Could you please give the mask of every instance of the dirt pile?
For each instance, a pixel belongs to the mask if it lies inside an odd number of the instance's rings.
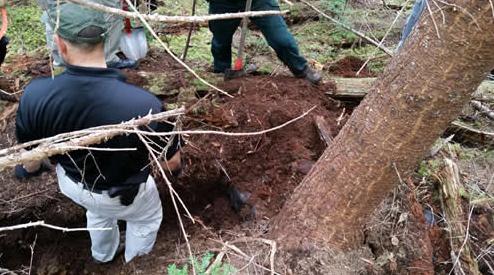
[[[348,56],[333,63],[326,64],[325,69],[331,73],[331,74],[343,77],[371,77],[375,76],[365,65],[358,75],[357,74],[364,64],[366,62],[356,57],[352,56]]]
[[[335,124],[341,112],[338,103],[327,98],[323,92],[334,87],[330,84],[314,87],[302,80],[286,77],[271,78],[266,76],[259,76],[234,80],[224,84],[222,88],[234,95],[234,99],[218,98],[212,101],[206,101],[183,119],[187,129],[210,129],[233,132],[253,132],[277,126],[300,115],[315,106],[312,112],[300,120],[277,131],[258,136],[238,137],[228,137],[216,135],[191,135],[184,149],[184,160],[186,164],[183,174],[176,183],[176,188],[194,216],[212,231],[207,231],[202,227],[186,224],[188,232],[194,240],[195,250],[204,251],[212,247],[205,240],[229,230],[238,230],[241,223],[247,231],[257,231],[257,221],[266,221],[276,213],[325,148],[319,137],[313,122],[314,115],[321,115],[325,117],[336,135],[340,127]],[[131,265],[122,265],[120,259],[102,268],[91,263],[87,233],[69,234],[38,228],[8,232],[0,237],[0,250],[5,251],[0,260],[0,266],[15,270],[29,264],[31,254],[30,246],[37,237],[33,269],[42,273],[69,273],[78,274],[86,272],[104,273],[131,272],[137,269],[147,273],[164,270],[170,259],[176,258],[177,241],[181,237],[165,185],[159,184],[165,211],[165,219],[153,253],[147,257],[136,261]],[[1,208],[0,225],[9,225],[36,220],[42,220],[62,226],[72,227],[83,226],[85,222],[84,211],[59,193],[54,173],[47,173],[26,182],[15,180],[11,169],[0,173],[3,188],[0,196]],[[221,166],[227,171],[232,183],[241,191],[250,194],[249,203],[255,210],[256,220],[252,219],[250,207],[247,215],[235,213],[230,206]],[[14,127],[12,115],[0,142],[2,148],[14,144]]]
[[[331,84],[315,87],[303,81],[287,77],[274,78],[259,76],[234,80],[226,83],[222,88],[236,97],[217,107],[210,105],[205,115],[193,115],[187,122],[187,128],[224,129],[230,132],[254,132],[274,127],[294,118],[315,107],[311,113],[297,122],[272,133],[254,136],[238,137],[228,137],[217,135],[194,135],[189,138],[184,154],[186,158],[187,168],[181,182],[184,186],[208,186],[212,189],[225,188],[224,170],[229,175],[231,183],[241,191],[250,194],[249,203],[258,218],[268,218],[273,216],[320,155],[325,148],[314,125],[314,115],[323,115],[330,124],[334,135],[339,131],[336,121],[341,112],[337,103],[330,100],[323,93],[328,89],[334,89]],[[225,221],[225,212],[231,212],[231,217],[236,221],[236,216],[228,209],[215,206],[226,203],[214,200],[205,217],[209,221]]]

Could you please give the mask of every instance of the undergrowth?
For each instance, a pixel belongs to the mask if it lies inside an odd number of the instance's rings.
[[[20,6],[8,7],[9,23],[7,34],[10,40],[9,49],[9,53],[14,54],[22,54],[29,53],[45,45],[45,29],[41,19],[42,11],[37,5],[30,5],[28,6]]]
[[[227,275],[236,273],[236,269],[232,265],[225,263],[219,262],[221,263],[214,263],[213,254],[207,251],[199,260],[195,258],[192,261],[192,265],[195,269],[195,273],[198,275],[205,275],[209,268],[208,274],[215,275]],[[174,264],[172,264],[167,267],[167,273],[170,275],[186,275],[190,274],[189,271],[189,264],[185,264],[183,267],[178,267]],[[192,270],[190,267],[190,271]]]

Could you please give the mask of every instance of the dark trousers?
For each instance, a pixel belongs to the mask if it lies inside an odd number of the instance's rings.
[[[288,29],[284,19],[280,16],[267,16],[263,17],[257,17],[251,18],[251,21],[260,29],[268,43],[275,51],[278,57],[291,71],[296,76],[301,75],[307,66],[307,60],[300,55],[296,41]],[[214,70],[217,72],[223,72],[231,67],[232,52],[231,48],[233,35],[241,22],[241,19],[232,19],[228,20],[217,20],[209,22],[209,27],[213,35],[211,52],[214,58]],[[245,11],[246,0],[210,0],[209,9],[210,14],[232,13],[241,11]],[[253,0],[251,11],[279,10],[279,6],[276,0]]]

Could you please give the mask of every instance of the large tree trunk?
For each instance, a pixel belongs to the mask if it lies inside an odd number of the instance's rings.
[[[354,247],[362,242],[362,230],[367,218],[399,181],[399,175],[403,178],[407,177],[424,157],[434,142],[457,116],[486,75],[494,66],[494,17],[489,0],[453,0],[448,4],[437,3],[429,5],[435,10],[439,4],[443,11],[436,10],[433,22],[427,8],[417,30],[397,56],[392,60],[330,147],[326,150],[315,166],[297,189],[273,222],[272,235],[286,251],[316,246],[343,249]]]

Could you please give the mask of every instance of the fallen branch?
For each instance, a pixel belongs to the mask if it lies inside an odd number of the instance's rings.
[[[138,19],[142,20],[141,18],[145,19],[145,20],[162,22],[173,23],[183,22],[190,23],[199,23],[206,22],[214,20],[220,20],[240,18],[247,17],[261,17],[266,16],[281,15],[286,13],[289,11],[278,11],[274,10],[266,11],[241,12],[237,13],[232,13],[218,14],[202,16],[173,16],[154,14],[149,15],[140,13],[136,11],[132,12],[126,11],[116,8],[109,7],[107,6],[90,1],[84,0],[68,0],[68,1],[96,10],[129,18]]]
[[[18,274],[13,271],[0,267],[0,275],[16,275]]]
[[[136,129],[140,126],[146,125],[153,121],[159,121],[171,117],[180,115],[184,113],[184,108],[145,116],[145,117],[114,125],[102,126],[79,131],[66,133],[45,139],[26,143],[6,149],[0,150],[0,172],[6,168],[30,161],[39,161],[47,158],[51,156],[63,154],[70,151],[79,150],[84,146],[86,147],[93,144],[98,144],[118,135],[127,134],[135,134],[149,136],[168,136],[182,134],[208,134],[230,136],[251,136],[260,135],[275,131],[299,120],[307,115],[317,107],[314,106],[303,114],[282,124],[272,128],[255,132],[241,133],[236,133],[206,130],[191,130],[163,132],[149,132]],[[35,148],[28,151],[21,150],[34,145],[39,145]]]
[[[5,231],[9,231],[14,230],[23,229],[31,227],[37,227],[39,226],[48,228],[65,232],[69,232],[88,231],[105,231],[112,230],[112,228],[69,228],[61,227],[45,223],[44,221],[38,221],[36,222],[30,222],[28,223],[11,226],[5,227],[0,227],[0,232]]]
[[[468,242],[470,237],[469,234],[469,225],[471,214],[468,217],[468,224],[466,229],[463,223],[465,216],[462,205],[462,201],[460,193],[461,188],[461,184],[458,166],[451,159],[445,158],[444,160],[445,166],[440,176],[441,192],[441,203],[445,217],[445,220],[448,226],[450,238],[451,252],[451,256],[454,264],[452,272],[457,275],[464,274],[480,274],[477,262],[473,256]]]
[[[361,32],[335,19],[323,12],[313,5],[308,2],[304,0],[299,0],[303,3],[308,6],[321,15],[337,25],[345,29],[354,33],[358,36],[368,41],[372,44],[374,45],[390,56],[394,55],[393,51],[392,51],[384,46],[380,43]]]
[[[20,149],[27,148],[26,144],[16,146],[15,150],[8,148],[0,151],[0,155],[4,154],[0,159],[0,171],[5,169],[27,161],[40,161],[54,155],[58,155],[78,149],[82,146],[86,146],[103,142],[116,136],[126,133],[125,129],[130,129],[148,124],[153,121],[159,121],[171,117],[180,115],[184,113],[184,108],[156,114],[150,114],[144,117],[119,124],[108,126],[102,131],[98,131],[98,127],[92,129],[88,129],[72,133],[61,134],[51,138],[27,143],[28,146],[39,145],[35,148],[28,151],[21,151]],[[46,143],[47,140],[51,140],[53,142]],[[62,140],[62,142],[57,142],[57,140]]]
[[[330,97],[334,99],[341,100],[350,100],[359,101],[363,99],[371,88],[376,78],[349,78],[338,77],[334,78],[337,87],[335,91],[325,93]],[[489,95],[494,89],[494,84],[490,81],[483,81],[477,89],[472,98],[475,100],[494,100],[494,98],[490,98]]]
[[[484,105],[479,101],[475,100],[472,100],[470,103],[472,107],[488,118],[492,120],[494,120],[494,111],[492,110],[488,107]]]
[[[455,140],[461,140],[467,143],[483,146],[494,146],[494,132],[488,132],[476,129],[458,121],[453,121],[450,125],[446,132],[447,135],[455,134]]]

